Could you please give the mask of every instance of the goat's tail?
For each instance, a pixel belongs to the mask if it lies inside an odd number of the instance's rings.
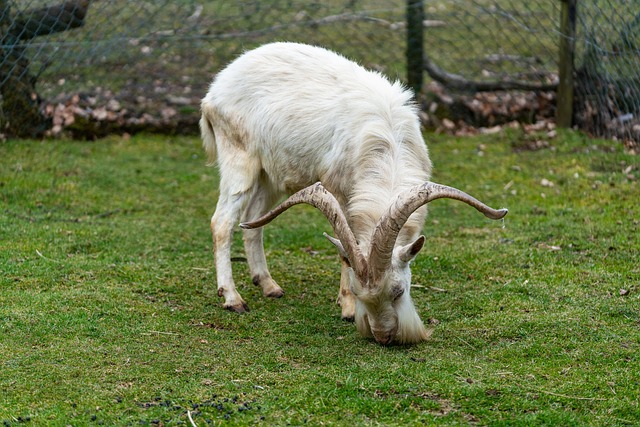
[[[212,123],[212,119],[216,114],[212,111],[212,107],[208,106],[207,103],[203,102],[201,107],[202,115],[199,122],[202,140],[203,140],[203,146],[208,157],[208,165],[212,165],[215,163],[217,155],[216,141],[215,134]]]

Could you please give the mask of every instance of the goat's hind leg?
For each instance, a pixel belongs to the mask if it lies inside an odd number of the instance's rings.
[[[263,239],[263,228],[247,229],[243,230],[243,235],[244,245],[252,278],[253,284],[261,286],[263,295],[267,297],[278,298],[283,296],[284,292],[281,288],[272,278],[269,272],[264,252]],[[250,221],[258,218],[265,213],[275,200],[274,196],[265,186],[257,185],[244,212],[243,221]]]
[[[215,212],[211,220],[211,229],[213,238],[216,270],[217,288],[218,296],[224,297],[224,308],[233,311],[240,313],[249,311],[249,307],[237,291],[232,275],[231,256],[231,249],[233,238],[233,231],[235,226],[239,219],[240,215],[246,196],[240,195],[226,195],[221,192]]]
[[[211,220],[211,227],[214,245],[217,283],[219,296],[224,298],[224,308],[237,312],[244,312],[249,310],[248,306],[236,289],[232,274],[231,257],[231,247],[233,239],[233,232],[257,184],[260,169],[258,160],[251,157],[242,149],[227,143],[218,146],[220,168],[220,194],[214,215]]]

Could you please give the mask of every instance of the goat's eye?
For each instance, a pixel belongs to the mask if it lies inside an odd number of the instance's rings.
[[[404,291],[404,289],[400,287],[396,287],[392,289],[391,296],[393,300],[394,301],[398,299],[399,297],[403,295]]]

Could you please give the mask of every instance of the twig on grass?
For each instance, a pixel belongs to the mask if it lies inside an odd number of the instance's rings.
[[[154,334],[159,335],[165,335],[180,336],[180,334],[178,333],[170,332],[156,331],[152,330],[147,333],[142,333],[142,335],[150,335]]]
[[[471,349],[476,350],[477,350],[476,347],[471,344],[460,337],[455,337],[457,338],[462,342],[471,348]]]
[[[543,390],[536,390],[538,391],[547,394],[559,397],[570,399],[578,400],[597,401],[605,401],[609,399],[603,398],[591,397],[587,397],[573,396],[561,394]]]
[[[44,220],[53,222],[74,223],[90,222],[96,219],[103,219],[121,213],[123,209],[114,209],[91,215],[87,215],[80,217],[63,217],[59,218],[51,216],[53,211],[44,212],[46,216],[37,217],[24,215],[20,213],[14,212],[8,209],[5,209],[5,213],[19,219],[25,220],[31,223]]]
[[[121,212],[121,209],[114,209],[90,216],[90,218],[96,219],[101,218],[105,218],[111,216],[112,216]]]
[[[34,251],[38,254],[37,255],[46,260],[49,261],[57,263],[61,263],[61,261],[56,260],[49,258],[45,256],[37,249]]]
[[[540,389],[533,387],[528,387],[538,392],[558,397],[575,400],[596,401],[607,401],[607,398],[591,397],[572,396],[553,392],[542,389]],[[528,388],[521,385],[519,386],[525,389]]]
[[[194,421],[191,415],[191,411],[189,409],[187,412],[188,418],[190,422],[193,427],[197,427],[197,425]]]

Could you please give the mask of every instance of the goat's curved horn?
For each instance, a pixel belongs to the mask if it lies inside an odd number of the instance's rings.
[[[250,229],[262,227],[270,222],[282,213],[291,207],[297,204],[304,203],[314,206],[323,213],[333,227],[335,234],[342,244],[357,277],[362,280],[366,278],[367,264],[365,259],[359,247],[356,239],[336,198],[319,182],[318,182],[295,193],[275,208],[256,220],[248,222],[241,223],[240,227],[244,229]]]
[[[426,182],[400,193],[394,202],[379,220],[373,233],[369,259],[369,265],[374,278],[379,278],[390,266],[391,258],[398,234],[412,213],[422,206],[438,198],[450,198],[465,202],[491,219],[501,219],[508,213],[507,209],[496,210],[488,206],[464,192],[455,188],[431,182]]]

